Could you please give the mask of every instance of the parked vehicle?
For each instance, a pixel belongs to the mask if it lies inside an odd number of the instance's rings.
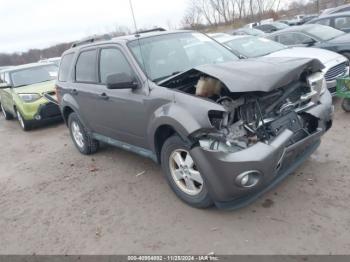
[[[250,36],[233,36],[225,35],[227,36],[216,37],[216,40],[230,48],[235,54],[241,58],[271,57],[289,57],[304,58],[319,59],[325,67],[322,71],[324,73],[328,88],[331,94],[335,96],[336,90],[336,79],[340,77],[349,76],[349,60],[345,57],[337,53],[317,48],[293,47],[289,47],[265,38]]]
[[[334,8],[331,8],[324,10],[320,16],[323,16],[337,13],[350,11],[350,4],[344,4],[346,5],[342,5]]]
[[[237,208],[250,203],[281,181],[307,159],[318,146],[322,135],[332,126],[332,98],[327,89],[321,70],[323,66],[318,60],[289,58],[279,58],[240,60],[225,47],[203,34],[191,31],[169,31],[163,32],[140,33],[136,35],[120,37],[109,40],[77,43],[63,54],[57,83],[58,99],[63,116],[69,128],[73,142],[81,154],[91,154],[97,152],[100,141],[149,157],[161,165],[168,183],[177,196],[189,205],[201,208],[210,207],[213,203],[222,208]]]
[[[265,33],[270,33],[274,32],[288,28],[289,28],[289,26],[283,23],[278,22],[274,22],[272,23],[266,24],[262,24],[254,27],[254,29],[257,29],[263,31]]]
[[[259,23],[261,22],[254,22],[252,23],[247,24],[242,28],[253,28],[261,24]]]
[[[257,29],[251,28],[241,28],[239,29],[227,32],[227,34],[236,35],[246,35],[261,36],[265,36],[265,33],[262,31]]]
[[[325,49],[339,53],[350,59],[350,34],[342,32],[342,31],[326,26],[314,24],[306,24],[308,25],[297,26],[288,28],[274,33],[267,36],[271,40],[290,46],[296,46],[313,47]]]
[[[2,72],[3,78],[2,77],[3,83],[0,84],[1,107],[5,118],[7,120],[17,117],[23,130],[29,130],[34,125],[48,121],[61,119],[61,115],[58,106],[48,101],[43,95],[47,93],[54,95],[55,91],[55,86],[54,81],[57,76],[58,67],[54,64],[47,64],[31,64],[15,67]]]
[[[337,13],[320,17],[319,17],[308,22],[307,24],[319,24],[332,27],[334,28],[342,31],[348,33],[350,32],[350,12],[343,12],[341,13]]]

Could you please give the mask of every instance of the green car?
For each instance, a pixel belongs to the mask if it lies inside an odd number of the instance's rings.
[[[1,71],[0,76],[0,93],[1,109],[6,120],[17,118],[23,130],[28,130],[35,125],[41,123],[61,119],[61,114],[58,105],[50,101],[47,97],[55,97],[55,80],[57,76],[58,67],[54,64],[44,64],[29,64],[12,68],[7,70]]]

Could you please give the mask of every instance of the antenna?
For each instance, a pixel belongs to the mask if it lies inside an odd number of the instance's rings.
[[[139,37],[140,35],[137,33],[136,33],[135,37],[137,38],[141,58],[143,67],[144,68],[144,72],[147,78],[149,78],[148,75],[144,60],[143,54]],[[135,28],[135,32],[139,32],[138,31],[138,29],[134,13],[134,11],[133,7],[132,0],[129,0],[130,7],[133,19],[134,26]],[[147,84],[148,86],[148,82],[147,80]],[[150,88],[149,86],[149,90],[150,92]]]
[[[130,7],[133,19],[134,26],[135,28],[135,32],[137,32],[138,31],[135,17],[134,12],[132,1],[133,0],[129,0]]]

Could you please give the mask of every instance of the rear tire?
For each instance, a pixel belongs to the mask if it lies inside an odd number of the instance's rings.
[[[17,114],[17,118],[22,129],[22,130],[26,131],[30,130],[32,126],[31,125],[31,124],[22,117],[21,113],[17,110],[16,113]]]
[[[2,104],[1,105],[1,109],[4,116],[5,120],[9,120],[13,119],[13,115],[5,110]]]
[[[342,109],[347,112],[350,112],[350,99],[348,99],[344,98],[342,102]]]
[[[76,147],[79,151],[81,153],[85,155],[95,154],[94,153],[98,151],[99,146],[99,142],[92,137],[80,120],[77,114],[73,112],[69,115],[68,120],[68,124],[71,136],[72,139]]]
[[[205,180],[196,167],[194,162],[190,154],[190,147],[179,137],[175,135],[167,139],[164,144],[161,151],[161,163],[163,171],[169,185],[176,195],[183,201],[189,205],[198,208],[207,208],[212,206],[213,202],[207,189]],[[179,165],[178,162],[184,163]]]

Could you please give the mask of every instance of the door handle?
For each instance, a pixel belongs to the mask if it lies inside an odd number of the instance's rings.
[[[78,93],[79,92],[75,89],[72,89],[71,92],[72,95],[77,95]]]
[[[108,100],[109,98],[109,96],[105,93],[103,93],[99,95],[100,98],[104,100]]]

